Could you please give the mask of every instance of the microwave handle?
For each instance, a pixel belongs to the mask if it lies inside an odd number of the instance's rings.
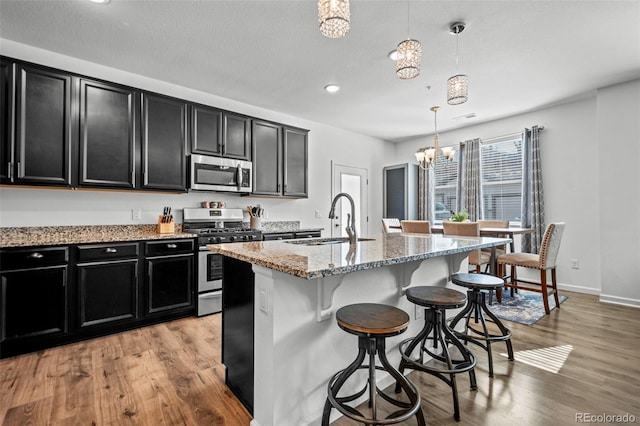
[[[236,171],[236,181],[238,190],[240,190],[242,187],[242,168],[240,164],[239,164]]]

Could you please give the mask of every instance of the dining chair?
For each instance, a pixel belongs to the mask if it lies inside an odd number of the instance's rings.
[[[539,254],[525,253],[511,253],[498,256],[498,275],[504,278],[504,272],[507,265],[511,266],[510,277],[506,282],[504,286],[511,289],[511,296],[515,290],[520,289],[541,293],[546,314],[550,313],[548,297],[553,294],[556,308],[560,307],[557,288],[556,271],[556,262],[561,240],[565,226],[564,222],[550,223],[546,228],[540,248]],[[525,280],[517,277],[517,267],[531,268],[540,270],[540,282]],[[551,286],[547,282],[547,271],[551,270]],[[528,284],[525,286],[518,286],[519,283]]]
[[[430,221],[424,220],[402,220],[400,223],[402,232],[409,233],[421,233],[430,234]]]
[[[480,229],[485,228],[509,228],[509,220],[478,220],[479,227]],[[506,253],[507,245],[504,245],[495,247],[496,252],[496,256],[498,256]],[[482,249],[482,251],[490,253],[492,249]],[[498,236],[504,236],[502,235],[495,235]]]
[[[443,234],[446,235],[469,236],[479,237],[479,222],[464,222],[442,221],[443,229]],[[475,272],[480,274],[482,265],[489,265],[491,258],[491,254],[480,250],[471,251],[468,260],[469,265],[475,266]]]
[[[383,233],[389,233],[402,232],[400,220],[396,218],[383,218],[382,221]]]

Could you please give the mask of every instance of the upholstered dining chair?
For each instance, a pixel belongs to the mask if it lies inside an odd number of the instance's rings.
[[[478,220],[479,227],[480,229],[485,228],[509,228],[509,220]],[[507,245],[499,246],[495,248],[496,252],[496,256],[498,256],[506,253]],[[492,249],[482,249],[482,251],[490,253]]]
[[[400,221],[399,219],[395,218],[383,218],[382,221],[383,233],[387,233],[402,232]]]
[[[472,236],[476,237],[479,236],[479,222],[461,222],[443,221],[443,235]],[[491,256],[490,253],[484,252],[480,250],[476,250],[470,253],[468,261],[469,265],[475,266],[475,272],[481,272],[481,266],[490,263]]]
[[[510,277],[505,284],[505,287],[510,288],[512,296],[515,289],[522,289],[541,293],[546,314],[550,313],[548,298],[553,293],[556,308],[560,307],[557,288],[556,271],[556,262],[561,240],[565,226],[563,222],[549,224],[545,231],[540,248],[540,254],[522,253],[511,253],[498,256],[498,275],[504,277],[505,266],[511,266]],[[540,283],[517,278],[517,267],[531,268],[540,270]],[[551,270],[551,286],[547,282],[547,271]],[[518,286],[519,282],[527,284],[526,286]]]
[[[402,232],[409,233],[423,233],[430,234],[430,221],[424,220],[402,220],[400,223]]]

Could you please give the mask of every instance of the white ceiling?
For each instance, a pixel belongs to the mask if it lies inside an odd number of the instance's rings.
[[[327,39],[318,32],[317,1],[113,0],[107,5],[97,5],[85,0],[0,0],[0,37],[296,116],[396,142],[433,132],[432,104],[443,106],[438,115],[438,130],[460,127],[528,111],[587,94],[598,88],[640,77],[640,0],[614,1],[410,1],[409,35],[422,43],[423,57],[420,77],[404,81],[395,77],[395,64],[386,55],[407,36],[407,1],[351,1],[351,32],[342,39]],[[455,106],[446,105],[446,79],[455,73],[455,36],[448,32],[450,22],[465,21],[468,27],[459,35],[459,71],[470,76],[469,102]],[[329,95],[322,88],[330,82],[343,86],[339,94]],[[475,112],[474,119],[453,119]]]

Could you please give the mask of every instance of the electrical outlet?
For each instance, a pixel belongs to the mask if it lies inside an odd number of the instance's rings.
[[[321,218],[321,215],[320,210],[315,210],[315,218],[321,219],[319,218]]]
[[[578,259],[571,259],[571,268],[574,269],[579,269],[579,263]]]
[[[139,209],[132,209],[132,220],[141,220],[142,218],[141,210]]]
[[[260,290],[259,295],[259,308],[262,312],[267,313],[268,313],[267,304],[266,290]]]

